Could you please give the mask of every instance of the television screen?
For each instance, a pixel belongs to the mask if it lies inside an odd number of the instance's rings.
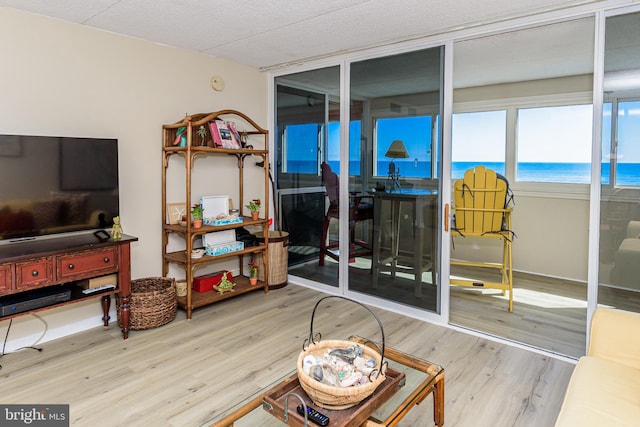
[[[119,212],[118,151],[116,139],[7,135],[0,135],[0,241],[10,241],[39,236],[107,228],[113,226],[113,218]]]

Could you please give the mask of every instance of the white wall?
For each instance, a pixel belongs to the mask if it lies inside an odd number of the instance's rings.
[[[513,241],[513,266],[514,270],[555,277],[586,282],[588,261],[588,238],[589,204],[588,200],[526,196],[516,193],[514,209],[512,215],[512,227],[517,236]],[[502,253],[502,243],[497,239],[476,239],[455,237],[450,258],[479,261],[498,261]]]
[[[90,137],[116,137],[119,141],[120,214],[125,233],[137,236],[140,240],[132,246],[132,278],[159,276],[161,272],[161,126],[181,119],[187,113],[209,112],[228,108],[242,111],[267,129],[267,76],[256,69],[220,59],[200,55],[5,8],[0,8],[0,55],[2,62],[0,69],[0,133]],[[84,304],[78,304],[43,312],[39,315],[49,326],[29,315],[15,319],[11,328],[7,350],[32,343],[47,329],[44,341],[102,324],[98,300]],[[215,75],[223,76],[227,85],[223,92],[215,92],[210,88],[210,78]],[[0,321],[0,335],[4,336],[10,321]]]
[[[513,270],[565,279],[586,282],[588,271],[588,249],[589,203],[586,189],[575,190],[580,186],[556,185],[538,182],[537,187],[530,183],[520,183],[512,180],[511,185],[514,190],[516,204],[512,215],[513,229],[517,236],[513,242]],[[558,78],[508,83],[454,90],[454,112],[484,111],[535,106],[547,106],[565,103],[570,98],[572,102],[592,103],[593,75],[579,75]],[[451,252],[451,258],[479,261],[498,260],[501,256],[501,241],[455,238],[455,247]],[[508,120],[512,120],[507,125],[507,156],[512,156],[508,162],[515,163],[515,149],[509,149],[516,145],[516,118],[513,114]],[[549,188],[556,192],[548,197],[543,196]]]

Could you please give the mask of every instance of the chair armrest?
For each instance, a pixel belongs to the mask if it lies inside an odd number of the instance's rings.
[[[589,349],[588,354],[592,356],[610,360],[638,369],[640,369],[640,313],[635,313],[622,310],[605,308],[598,308],[594,314],[591,325]]]

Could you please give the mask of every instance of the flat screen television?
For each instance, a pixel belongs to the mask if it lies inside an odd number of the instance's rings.
[[[11,135],[0,135],[0,243],[14,242],[38,237],[108,228],[113,225],[113,218],[119,211],[118,154],[118,139]]]

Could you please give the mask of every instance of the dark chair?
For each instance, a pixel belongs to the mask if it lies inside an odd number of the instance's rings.
[[[329,242],[329,230],[331,219],[339,220],[339,178],[337,174],[331,170],[330,166],[325,162],[321,163],[322,182],[325,187],[327,196],[329,203],[324,219],[321,239],[319,265],[323,267],[326,255],[338,262],[339,256],[337,249],[339,245],[338,241]],[[355,231],[357,224],[363,221],[373,219],[373,204],[365,200],[372,199],[368,196],[363,196],[356,193],[351,193],[349,200],[349,257],[350,263],[356,256],[366,256],[372,254],[370,242],[366,242],[355,237]]]

